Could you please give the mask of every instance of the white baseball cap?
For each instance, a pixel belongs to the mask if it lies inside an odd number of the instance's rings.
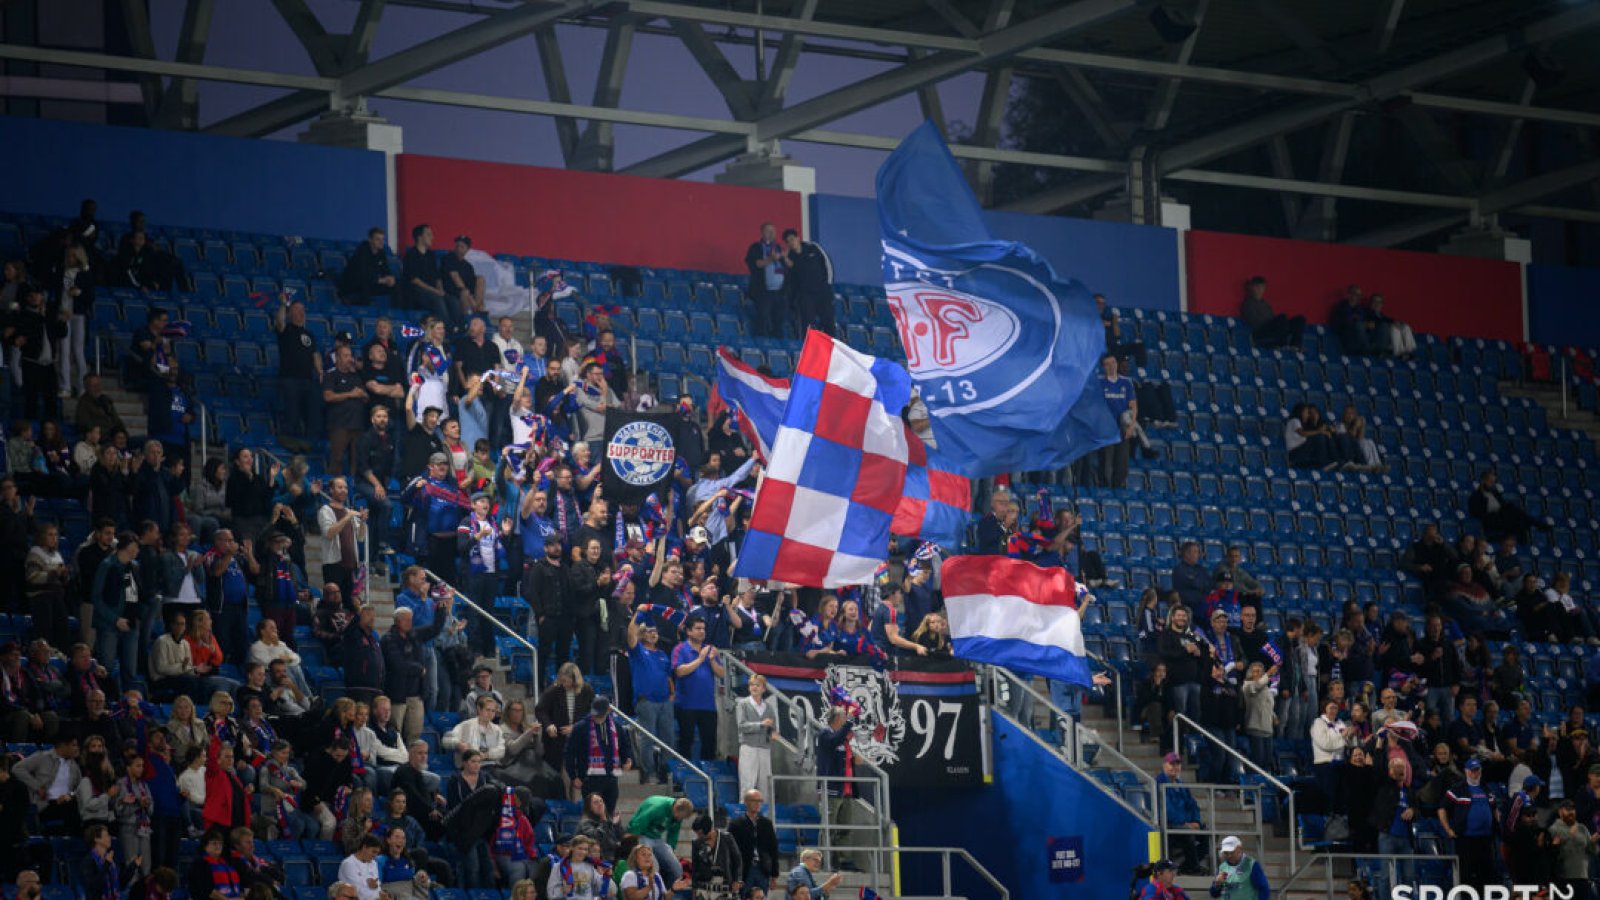
[[[1227,836],[1222,841],[1220,845],[1221,852],[1225,853],[1229,853],[1242,848],[1242,841],[1236,836]]]

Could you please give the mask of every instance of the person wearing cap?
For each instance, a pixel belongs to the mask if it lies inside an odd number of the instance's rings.
[[[473,669],[472,678],[468,692],[459,709],[463,715],[475,715],[477,710],[477,700],[482,697],[491,697],[496,701],[498,710],[505,710],[505,699],[503,694],[494,687],[492,679],[494,670],[489,666],[480,664]]]
[[[1140,900],[1187,900],[1188,896],[1182,887],[1174,882],[1179,869],[1171,859],[1163,859],[1153,865],[1151,876],[1139,895]]]
[[[1548,882],[1548,873],[1544,871],[1542,846],[1544,835],[1538,819],[1539,810],[1533,800],[1542,793],[1543,781],[1536,776],[1529,775],[1522,778],[1523,789],[1516,793],[1502,823],[1502,852],[1513,883],[1537,883]]]
[[[698,514],[700,505],[710,503],[704,523],[705,543],[714,546],[727,539],[729,511],[721,501],[729,496],[735,487],[757,474],[758,462],[754,456],[743,462],[730,476],[722,477],[720,462],[714,466],[709,461],[700,467],[698,480],[689,488],[686,495],[687,507],[693,514]]]
[[[452,251],[440,258],[439,268],[445,290],[457,303],[465,315],[486,313],[484,303],[485,279],[478,274],[467,258],[472,249],[472,237],[463,234],[455,236]]]
[[[448,452],[440,426],[440,421],[444,413],[441,399],[436,406],[431,400],[425,407],[418,400],[423,385],[414,380],[409,384],[403,406],[406,430],[400,438],[398,474],[404,479],[425,471],[429,460],[435,454]]]
[[[1229,628],[1237,629],[1242,624],[1241,615],[1241,600],[1234,583],[1232,573],[1228,570],[1224,569],[1217,572],[1214,587],[1204,600],[1203,609],[1206,620],[1210,621],[1215,612],[1222,611],[1226,616]]]
[[[736,841],[724,831],[716,827],[711,816],[700,813],[690,827],[696,836],[692,844],[691,855],[694,888],[710,891],[729,891],[736,897],[741,894],[744,878],[742,853]]]
[[[1446,791],[1438,815],[1448,837],[1455,842],[1456,853],[1459,859],[1458,880],[1461,884],[1483,886],[1497,882],[1491,855],[1496,819],[1496,800],[1482,780],[1482,762],[1475,756],[1467,759],[1463,766],[1464,780]]]
[[[438,636],[447,619],[444,609],[436,609],[433,622],[424,628],[413,628],[413,614],[410,608],[396,606],[391,630],[381,640],[386,677],[385,694],[391,698],[395,708],[395,726],[409,743],[421,733],[424,723],[423,682],[432,656],[425,653],[424,643]],[[442,599],[435,605],[442,606],[450,601]]]
[[[1561,895],[1576,897],[1592,896],[1589,886],[1589,872],[1591,861],[1597,854],[1597,842],[1600,837],[1578,820],[1575,803],[1571,800],[1564,800],[1557,809],[1557,817],[1547,829],[1555,854],[1553,875],[1557,883],[1565,885],[1569,892]]]
[[[1229,835],[1222,840],[1220,847],[1222,859],[1209,890],[1211,897],[1222,897],[1228,900],[1270,900],[1271,892],[1264,867],[1244,852],[1242,841],[1236,836]]]
[[[402,501],[413,509],[416,527],[426,536],[427,567],[446,581],[454,580],[456,573],[456,544],[462,511],[471,508],[471,503],[462,493],[451,472],[450,458],[446,453],[436,452],[429,457],[426,475],[412,479],[402,493]]]
[[[1202,863],[1209,859],[1208,839],[1199,836],[1182,834],[1183,830],[1195,831],[1203,828],[1199,807],[1190,790],[1182,785],[1182,762],[1177,752],[1169,752],[1163,757],[1162,770],[1156,777],[1156,789],[1163,795],[1166,806],[1167,823],[1170,831],[1169,846],[1185,857],[1184,874],[1204,874]]]
[[[615,813],[619,790],[618,783],[619,774],[633,769],[632,741],[628,730],[621,727],[612,715],[610,698],[601,694],[592,701],[589,715],[575,723],[565,745],[565,767],[574,789],[582,795],[590,793],[599,794],[605,802],[608,816]]]
[[[659,647],[659,632],[654,620],[642,609],[634,612],[628,624],[627,637],[629,671],[632,685],[635,718],[644,729],[664,741],[674,740],[673,691],[672,669],[667,653]],[[668,783],[667,755],[649,741],[640,741],[638,749],[641,783],[647,785],[653,782]]]

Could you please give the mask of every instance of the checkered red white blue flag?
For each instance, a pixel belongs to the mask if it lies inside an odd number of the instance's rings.
[[[757,496],[751,524],[734,569],[735,576],[821,587],[832,587],[870,583],[878,564],[887,556],[891,525],[904,490],[909,449],[900,411],[910,398],[910,378],[898,364],[858,352],[820,332],[809,332],[797,364],[782,422],[773,442],[769,464]]]

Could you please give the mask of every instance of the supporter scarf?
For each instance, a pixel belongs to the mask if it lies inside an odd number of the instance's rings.
[[[570,857],[562,859],[552,857],[552,861],[555,865],[556,870],[564,886],[563,896],[571,896],[575,886],[575,881],[572,864]]]
[[[468,534],[474,542],[473,554],[484,572],[496,572],[496,553],[497,531],[491,518],[479,518],[475,512],[469,518],[467,525]]]
[[[240,897],[244,894],[241,889],[239,872],[223,857],[205,856],[204,860],[211,873],[213,890],[221,894],[225,897]]]
[[[589,733],[588,762],[591,775],[596,768],[606,774],[612,774],[615,767],[620,764],[620,757],[617,731],[609,715],[597,722],[591,718]],[[600,736],[602,727],[605,733],[605,744],[602,748]]]
[[[1281,669],[1283,658],[1281,653],[1270,639],[1263,643],[1262,650],[1272,664],[1268,668]],[[1270,680],[1270,685],[1275,691],[1279,688],[1281,672],[1275,671]]]
[[[427,499],[444,502],[460,507],[470,508],[471,502],[458,488],[443,480],[436,481],[428,478],[420,478],[414,484],[414,488],[418,495]]]
[[[1023,532],[1019,531],[1008,536],[1006,543],[1006,555],[1012,558],[1023,559],[1031,558],[1044,550],[1048,545],[1050,541],[1037,532]]]
[[[103,857],[96,851],[91,850],[90,855],[92,864],[100,871],[104,886],[103,900],[120,900],[121,895],[120,886],[120,875],[117,865],[108,857]]]
[[[1223,666],[1225,670],[1234,662],[1233,642],[1229,640],[1229,635],[1226,631],[1221,637],[1212,632],[1205,634],[1216,653],[1218,660]]]
[[[634,572],[632,565],[624,563],[613,574],[613,588],[611,594],[613,598],[620,598],[628,583],[632,581]]]
[[[166,340],[155,342],[153,350],[153,363],[154,367],[158,373],[165,374],[171,370],[171,363],[166,351]]]
[[[789,613],[790,622],[798,631],[804,646],[809,647],[816,645],[819,641],[820,632],[816,621],[808,617],[800,609],[791,609]]]
[[[83,696],[86,697],[94,691],[100,689],[99,683],[92,667],[77,673],[78,684]]]
[[[494,843],[495,855],[509,857],[512,861],[526,859],[525,849],[517,833],[517,812],[513,788],[508,786],[503,791]]]
[[[401,323],[398,328],[398,334],[401,339],[412,340],[423,338],[424,334],[423,329],[417,326]]]
[[[447,353],[441,348],[431,343],[426,343],[421,347],[420,354],[421,359],[432,370],[432,374],[437,377],[442,377],[449,368],[450,364],[450,359]]]
[[[37,666],[30,662],[27,666],[27,678],[23,679],[24,691],[31,691],[30,681],[42,685],[48,685],[60,682],[62,678],[55,668],[46,663],[43,667]],[[54,710],[60,710],[65,704],[65,700],[53,695],[49,690],[42,690],[42,695],[45,705]]]
[[[616,515],[613,545],[616,558],[621,559],[625,552],[627,540],[625,517],[619,509]]]
[[[277,740],[277,736],[274,727],[264,718],[255,722],[247,721],[244,726],[247,730],[254,746],[252,763],[258,765]]]
[[[273,560],[274,574],[274,604],[281,606],[293,606],[298,598],[290,559],[286,556],[279,556]]]
[[[342,822],[345,819],[352,790],[350,786],[340,786],[335,791],[332,803],[333,813],[336,819]]]
[[[237,723],[230,716],[225,718],[212,720],[212,730],[217,740],[226,746],[235,746],[238,742],[239,733]]]
[[[153,800],[150,789],[143,780],[134,781],[125,775],[120,779],[122,794],[133,798],[134,804],[136,828],[141,835],[148,835],[151,831],[150,808],[148,804]]]
[[[1040,489],[1036,495],[1038,503],[1038,512],[1033,523],[1034,527],[1043,532],[1048,532],[1054,528],[1054,522],[1051,496],[1047,489]]]
[[[676,405],[676,409],[679,414],[683,416],[688,416],[693,414],[693,404],[692,399],[687,395],[679,397]]]
[[[297,800],[285,790],[284,797],[274,804],[274,811],[281,838],[288,839],[289,831],[289,814],[297,808]],[[276,761],[269,758],[265,765],[268,774],[270,778],[287,783],[293,780],[293,773],[278,765]]]
[[[653,872],[651,876],[651,880],[649,884],[644,886],[649,890],[646,900],[665,900],[669,896],[667,890],[664,880],[659,872]],[[641,877],[636,874],[636,878]]]
[[[357,775],[365,775],[367,770],[354,726],[337,726],[335,730],[336,738],[342,736],[350,748],[350,759],[353,773]]]
[[[565,493],[558,490],[555,494],[557,511],[557,528],[566,540],[571,540],[571,534],[569,527],[569,516],[576,513],[576,499],[569,493]],[[569,504],[573,512],[569,515]]]
[[[683,610],[660,604],[639,604],[635,608],[649,616],[658,616],[670,622],[680,629],[684,626],[687,616]]]

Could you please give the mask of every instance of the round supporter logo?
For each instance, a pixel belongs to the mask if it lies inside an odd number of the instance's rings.
[[[675,449],[671,433],[659,424],[648,421],[636,421],[624,425],[617,430],[607,445],[606,454],[613,473],[627,484],[641,487],[657,483],[670,474],[675,458]]]

